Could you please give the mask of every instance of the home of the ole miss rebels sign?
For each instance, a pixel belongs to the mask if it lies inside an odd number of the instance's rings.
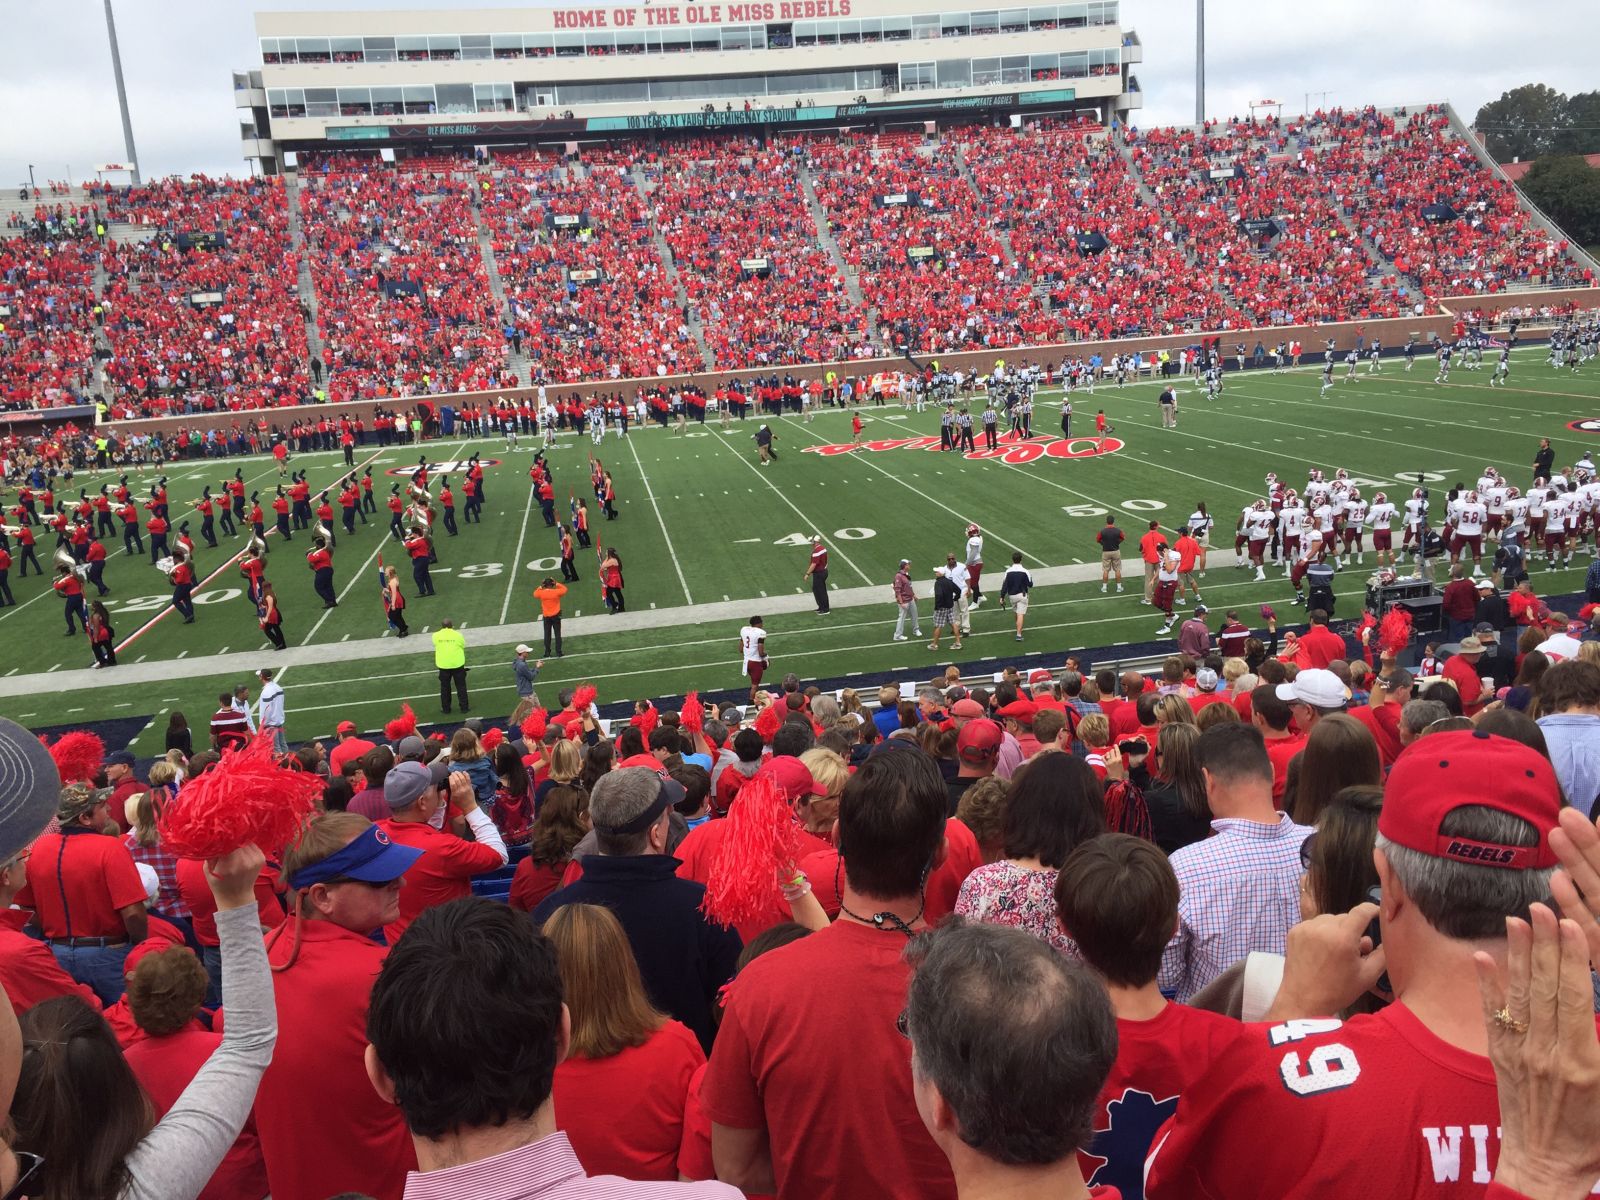
[[[729,2],[633,7],[557,8],[553,13],[554,29],[561,30],[645,27],[656,28],[674,26],[837,18],[851,16],[853,0],[750,0],[746,2]]]
[[[1111,435],[1101,440],[1093,436],[1068,438],[1049,435],[1037,435],[1028,439],[1014,438],[1008,434],[1001,437],[999,446],[994,449],[980,448],[962,453],[962,457],[969,460],[996,460],[1011,465],[1027,464],[1043,459],[1069,459],[1091,457],[1118,452],[1125,444]],[[860,451],[876,452],[902,449],[941,452],[940,438],[936,436],[876,440],[854,445],[849,443],[805,446],[803,452],[829,456],[842,455]]]

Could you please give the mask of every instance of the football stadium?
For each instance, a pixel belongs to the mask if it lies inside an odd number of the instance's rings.
[[[81,180],[34,179],[0,193],[0,845],[5,928],[0,1076],[14,1085],[0,1197],[422,1197],[1343,1197],[1375,1146],[1389,1168],[1363,1197],[1583,1195],[1600,1180],[1600,1129],[1502,1118],[1552,1095],[1595,1101],[1590,959],[1600,962],[1600,384],[1600,247],[1534,203],[1543,164],[1504,160],[1505,127],[1439,99],[1209,112],[1203,61],[1146,63],[1137,0],[978,10],[891,0],[254,13],[255,61],[231,67],[241,166],[229,174],[142,171],[106,0],[126,156]],[[1140,77],[1196,69],[1196,124],[1145,126]],[[1310,1167],[1256,1137],[1275,1118],[1326,1148]]]

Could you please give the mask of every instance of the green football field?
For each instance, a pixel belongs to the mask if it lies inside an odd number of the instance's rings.
[[[1234,605],[1249,622],[1262,602],[1285,610],[1292,593],[1280,570],[1258,585],[1233,565],[1232,530],[1240,508],[1262,494],[1268,470],[1298,487],[1311,467],[1349,469],[1368,499],[1380,489],[1398,503],[1423,471],[1431,486],[1473,479],[1491,462],[1525,488],[1538,437],[1551,437],[1560,468],[1600,444],[1568,423],[1600,418],[1600,373],[1554,372],[1535,347],[1517,353],[1511,388],[1489,388],[1487,366],[1439,388],[1424,357],[1408,375],[1397,358],[1320,400],[1318,371],[1233,373],[1215,404],[1183,383],[1177,431],[1162,430],[1152,382],[1076,394],[1073,434],[1092,433],[1094,408],[1104,406],[1115,433],[1109,452],[1094,456],[1092,437],[1061,445],[1058,390],[1036,398],[1035,441],[985,461],[892,442],[938,435],[938,413],[864,406],[864,440],[881,448],[816,452],[850,443],[850,415],[834,411],[774,422],[779,461],[758,466],[752,435],[760,421],[692,427],[685,437],[650,427],[596,446],[569,433],[550,454],[562,520],[570,490],[586,495],[590,452],[614,473],[620,519],[605,522],[590,496],[594,541],[617,547],[625,565],[627,616],[605,616],[592,551],[579,551],[580,580],[566,599],[566,656],[545,665],[539,691],[550,704],[558,687],[592,680],[603,702],[739,687],[738,627],[752,614],[765,614],[772,679],[793,668],[804,678],[838,680],[896,670],[918,679],[953,661],[972,673],[1025,657],[1056,667],[1068,649],[1154,642],[1160,618],[1141,604],[1135,539],[1152,518],[1172,530],[1203,500],[1218,521],[1204,597],[1215,613]],[[408,698],[424,722],[441,719],[427,633],[447,617],[467,631],[475,714],[502,717],[516,702],[508,665],[516,641],[540,645],[531,589],[558,569],[556,532],[545,527],[527,483],[531,439],[512,451],[499,438],[426,444],[430,462],[489,458],[484,519],[452,538],[437,527],[436,597],[418,599],[381,500],[417,459],[416,447],[358,450],[356,464],[374,466],[380,510],[334,551],[339,607],[325,612],[313,591],[303,532],[283,547],[271,536],[268,573],[282,601],[289,652],[267,650],[234,563],[244,538],[198,552],[197,622],[185,626],[170,608],[166,576],[109,540],[108,604],[121,645],[118,668],[94,672],[86,639],[65,637],[60,602],[41,580],[10,575],[18,606],[0,609],[0,712],[31,726],[124,719],[140,753],[159,751],[167,713],[177,708],[198,728],[215,708],[217,693],[267,664],[284,670],[291,740],[323,734],[344,717],[375,729]],[[986,531],[985,582],[992,595],[1014,549],[1033,572],[1055,569],[1034,592],[1023,644],[1014,641],[1010,618],[991,600],[977,610],[961,651],[894,641],[890,583],[900,557],[912,558],[925,634],[931,631],[931,569],[963,545],[968,520]],[[237,467],[269,499],[278,471],[268,459],[183,463],[167,469],[173,513]],[[1128,592],[1101,595],[1093,537],[1110,511],[1130,536]],[[388,637],[375,579],[380,558],[399,564],[412,638]],[[816,616],[803,577],[813,532],[830,546],[833,613]],[[296,456],[317,490],[345,474],[339,454]],[[1535,587],[1550,594],[1581,590],[1585,558],[1568,571],[1535,571]],[[1359,596],[1374,557],[1338,574],[1340,596]],[[91,493],[112,476],[78,477]],[[41,537],[40,557],[48,566],[54,547]],[[1353,600],[1340,602],[1341,618],[1359,611]]]

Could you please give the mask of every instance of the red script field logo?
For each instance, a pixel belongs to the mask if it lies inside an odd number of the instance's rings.
[[[1011,465],[1029,464],[1042,459],[1069,459],[1094,457],[1119,451],[1125,444],[1118,438],[1075,437],[1070,439],[1052,435],[1036,435],[1029,439],[1014,438],[1009,434],[1000,437],[1000,445],[994,449],[980,448],[960,455],[967,460],[996,460]],[[805,446],[803,452],[828,456],[845,455],[859,451],[875,452],[902,449],[941,452],[940,439],[935,436],[867,441],[858,446],[846,443]]]

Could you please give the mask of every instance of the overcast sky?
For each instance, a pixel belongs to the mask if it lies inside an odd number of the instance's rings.
[[[1569,93],[1600,88],[1582,29],[1593,29],[1594,0],[1408,0],[1346,0],[1296,18],[1293,5],[1264,5],[1255,0],[1210,0],[1208,7],[1208,115],[1243,114],[1251,100],[1276,99],[1297,113],[1310,89],[1314,108],[1326,88],[1328,104],[1398,104],[1450,99],[1470,122],[1479,105],[1520,84],[1537,80]],[[118,30],[139,159],[146,174],[243,173],[229,71],[259,65],[252,15],[260,4],[242,0],[117,0]],[[31,162],[38,178],[82,178],[91,165],[125,158],[100,0],[8,0],[0,56],[0,186],[25,179]],[[1191,0],[1123,0],[1122,20],[1140,32],[1146,59],[1136,70],[1146,96],[1141,125],[1192,123],[1194,6]],[[321,10],[442,8],[448,5],[387,0],[301,0],[284,8]]]

